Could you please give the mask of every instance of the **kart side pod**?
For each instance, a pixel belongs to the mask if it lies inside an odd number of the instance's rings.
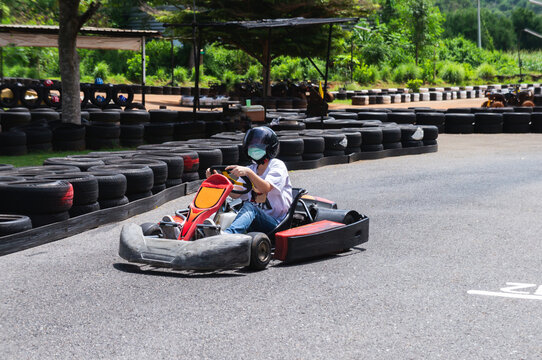
[[[335,221],[327,220],[322,220],[303,226],[279,232],[275,236],[275,251],[274,258],[283,261],[291,262],[343,251],[368,241],[369,231],[369,218],[354,211],[334,210]],[[343,221],[339,222],[335,220]]]

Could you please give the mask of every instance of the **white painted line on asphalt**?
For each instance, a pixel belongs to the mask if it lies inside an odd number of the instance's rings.
[[[468,294],[475,295],[492,296],[497,297],[514,298],[523,299],[538,300],[542,300],[542,285],[538,286],[538,288],[536,284],[527,283],[523,283],[507,282],[506,284],[507,286],[500,289],[500,292],[493,291],[475,290],[471,290],[467,291]],[[525,289],[532,289],[535,288],[537,289],[532,293],[529,291],[525,291]]]
[[[521,294],[506,293],[500,292],[485,291],[479,290],[470,290],[466,293],[473,295],[480,295],[497,297],[514,298],[523,299],[538,300],[542,300],[542,296],[539,295]]]

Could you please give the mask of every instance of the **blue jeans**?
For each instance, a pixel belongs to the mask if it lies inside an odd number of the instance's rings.
[[[268,215],[260,208],[247,200],[228,229],[225,230],[226,233],[235,234],[233,233],[244,234],[253,231],[267,233],[273,230],[277,226],[280,221]]]

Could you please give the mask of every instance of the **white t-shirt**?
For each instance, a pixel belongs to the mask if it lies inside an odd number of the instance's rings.
[[[272,189],[267,195],[268,204],[257,204],[262,207],[264,212],[272,217],[281,221],[286,215],[292,203],[292,188],[286,165],[279,159],[274,158],[269,161],[269,163],[264,173],[260,177],[272,185]],[[245,201],[252,199],[252,192],[249,193],[241,195],[240,198]],[[257,174],[257,164],[252,164],[247,166]],[[237,180],[242,182],[242,179]]]

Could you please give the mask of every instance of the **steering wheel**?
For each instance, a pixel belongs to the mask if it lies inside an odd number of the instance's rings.
[[[237,179],[232,178],[228,171],[226,170],[226,166],[211,166],[210,168],[211,174],[214,171],[223,175],[234,185],[242,187],[243,188],[239,190],[233,189],[231,193],[243,195],[249,192],[253,189],[253,185],[249,177],[245,176],[241,177],[244,183],[237,181]]]

